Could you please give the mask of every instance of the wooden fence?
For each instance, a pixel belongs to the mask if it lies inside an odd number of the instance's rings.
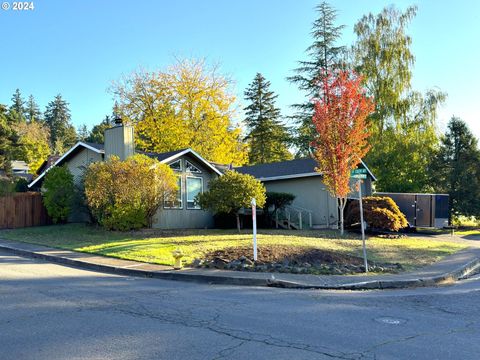
[[[28,227],[51,224],[51,220],[48,216],[45,208],[42,202],[42,198],[40,193],[30,192],[25,193],[18,193],[3,197],[0,197],[0,229]]]

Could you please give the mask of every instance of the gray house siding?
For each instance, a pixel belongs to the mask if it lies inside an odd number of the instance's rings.
[[[322,181],[321,176],[310,176],[308,177],[303,177],[288,179],[268,181],[263,182],[267,191],[278,192],[285,192],[290,193],[296,196],[295,200],[293,201],[292,205],[308,210],[312,212],[312,224],[323,227],[336,225],[338,221],[338,207],[336,198],[330,195],[325,185]],[[367,177],[363,182],[362,187],[362,195],[367,196],[371,195],[371,178]],[[359,197],[357,192],[351,194],[352,197]],[[355,185],[355,179],[351,179],[352,186]]]
[[[367,179],[362,179],[362,187],[361,191],[362,193],[362,197],[369,196],[373,195],[372,194],[372,178],[369,176],[367,176]],[[348,197],[355,198],[359,199],[358,198],[358,192],[356,186],[358,179],[352,178],[350,178],[350,186],[354,191],[351,192]]]
[[[300,207],[313,212],[312,217],[312,221],[313,225],[319,225],[324,226],[336,224],[338,217],[336,199],[331,196],[327,191],[325,186],[321,180],[320,176],[307,177],[281,180],[267,181],[263,182],[267,191],[278,192],[287,192],[295,195],[296,197],[292,204],[294,206]]]
[[[180,159],[182,171],[175,171],[176,175],[181,176],[183,190],[181,195],[182,197],[182,209],[172,209],[161,206],[154,217],[153,222],[153,227],[163,229],[175,229],[212,228],[214,225],[213,213],[199,209],[188,209],[187,202],[187,178],[192,177],[198,177],[202,178],[203,184],[203,191],[207,191],[210,180],[218,176],[212,170],[207,168],[190,155],[185,155],[168,163],[170,165]],[[186,170],[186,160],[200,170],[202,174],[192,173]]]
[[[81,186],[81,178],[84,172],[88,165],[94,162],[102,161],[102,154],[100,154],[87,148],[83,148],[79,152],[66,162],[67,167],[72,174],[74,178],[75,186]],[[89,214],[87,208],[80,203],[80,199],[77,198],[68,219],[69,222],[88,222],[90,219]]]
[[[94,151],[87,148],[82,148],[80,151],[66,162],[67,166],[69,170],[73,175],[75,184],[79,184],[82,176],[85,170],[89,164],[95,162],[102,161],[102,155]]]

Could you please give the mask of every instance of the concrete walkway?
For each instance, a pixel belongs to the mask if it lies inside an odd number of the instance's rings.
[[[436,263],[416,271],[399,274],[375,275],[368,276],[362,275],[314,275],[275,273],[247,272],[206,269],[189,269],[175,270],[171,267],[118,259],[31,244],[9,241],[0,239],[0,249],[6,250],[22,256],[44,259],[48,261],[86,269],[122,275],[207,283],[212,284],[222,284],[256,286],[271,286],[297,288],[352,290],[404,288],[436,285],[450,283],[459,279],[480,268],[480,249],[477,242],[470,247],[446,258]]]

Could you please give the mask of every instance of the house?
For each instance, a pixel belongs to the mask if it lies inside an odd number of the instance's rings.
[[[18,160],[14,160],[10,162],[11,166],[12,175],[17,178],[22,178],[26,180],[27,180],[27,182],[31,181],[33,177],[33,175],[29,173],[30,168],[28,164],[24,161]],[[0,177],[3,177],[7,175],[5,175],[5,171],[1,170],[0,171]]]
[[[38,168],[36,171],[36,175],[40,175],[42,173],[48,168],[56,162],[60,157],[61,156],[55,155],[50,155]]]
[[[195,228],[214,228],[214,218],[212,213],[202,210],[195,202],[196,195],[207,190],[211,180],[221,175],[231,167],[210,162],[191,149],[184,149],[162,153],[149,153],[136,151],[134,147],[134,138],[133,127],[120,124],[115,126],[105,131],[105,145],[82,142],[78,142],[50,166],[45,168],[29,186],[33,190],[39,190],[45,175],[51,167],[56,166],[66,165],[73,175],[76,184],[80,184],[82,175],[89,164],[94,162],[103,161],[112,155],[119,156],[122,160],[135,153],[142,153],[170,166],[177,175],[179,188],[175,201],[165,202],[159,209],[153,220],[153,227],[164,229]],[[321,174],[315,172],[315,161],[311,159],[297,159],[289,161],[267,164],[234,168],[238,172],[252,175],[264,183],[268,191],[289,192],[296,196],[292,209],[301,209],[312,218],[312,226],[322,227],[337,224],[338,214],[336,201],[327,191],[321,180]],[[79,205],[71,215],[69,220],[73,222],[87,221],[87,213]],[[364,194],[371,194],[371,182],[376,180],[368,169],[368,176],[364,184]]]
[[[314,159],[310,158],[304,158],[280,162],[235,168],[236,171],[246,174],[249,174],[262,181],[266,188],[267,192],[282,192],[294,194],[295,198],[290,209],[290,216],[303,218],[308,227],[317,228],[322,228],[335,227],[338,223],[338,207],[336,198],[330,195],[322,181],[322,177],[321,173],[315,171],[316,163]],[[362,161],[361,166],[367,170],[367,178],[362,181],[362,194],[369,197],[372,193],[372,182],[377,180],[366,165]],[[351,198],[358,197],[358,194],[351,194]],[[351,179],[352,189],[355,179]]]
[[[175,151],[162,153],[143,153],[146,155],[155,158],[161,162],[170,166],[177,174],[179,189],[176,201],[163,203],[153,220],[153,227],[165,229],[186,228],[210,228],[214,226],[213,214],[206,211],[201,210],[194,200],[197,194],[206,190],[211,179],[222,174],[220,170],[191,149],[183,149]],[[82,142],[78,142],[63,155],[54,162],[50,168],[46,169],[33,181],[29,185],[30,189],[39,190],[45,175],[51,167],[66,165],[74,177],[74,183],[80,184],[83,173],[90,163],[103,161],[112,155],[118,155],[122,160],[135,153],[133,138],[133,127],[119,124],[105,132],[105,145]],[[72,222],[80,222],[88,220],[88,213],[78,205],[68,219]]]

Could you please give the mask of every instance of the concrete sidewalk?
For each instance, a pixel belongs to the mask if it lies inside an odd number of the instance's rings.
[[[474,247],[463,250],[440,261],[417,271],[399,274],[377,275],[368,276],[360,275],[306,275],[278,273],[247,272],[203,269],[189,269],[175,270],[171,267],[112,258],[31,244],[9,241],[0,239],[0,249],[22,256],[44,259],[51,262],[92,270],[122,275],[206,283],[213,284],[221,284],[255,286],[272,286],[305,289],[321,289],[354,290],[404,288],[439,285],[455,281],[480,268],[480,248]]]

